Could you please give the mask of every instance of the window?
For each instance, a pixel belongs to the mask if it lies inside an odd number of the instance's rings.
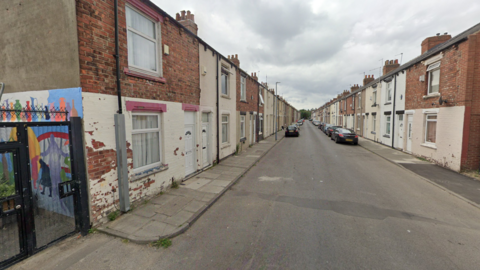
[[[361,125],[361,119],[360,115],[357,115],[357,130],[359,130]]]
[[[240,125],[241,123],[240,127],[241,131],[240,129],[241,138],[245,138],[245,116],[243,115],[241,115],[240,120]]]
[[[246,101],[246,77],[242,76],[241,77],[241,99],[242,101]]]
[[[361,102],[362,98],[361,100],[361,94],[359,94],[359,97],[358,108],[361,108]]]
[[[373,92],[373,104],[376,104],[377,96],[377,92],[375,89]]]
[[[222,143],[226,143],[228,142],[228,138],[229,132],[228,133],[229,121],[229,116],[227,115],[222,115]]]
[[[161,74],[160,69],[161,61],[159,60],[158,47],[157,32],[158,34],[157,28],[158,24],[143,15],[132,8],[126,6],[127,39],[128,53],[128,64],[131,69],[151,75],[160,76]]]
[[[352,96],[352,109],[356,108],[355,107],[355,96]]]
[[[431,65],[427,68],[428,76],[428,94],[438,93],[439,91],[439,87],[440,67],[440,62],[438,62]]]
[[[228,73],[222,70],[221,77],[221,90],[222,95],[228,95]]]
[[[386,116],[386,131],[385,129],[386,135],[390,135],[391,125],[391,116]]]
[[[146,168],[146,169],[160,165],[161,160],[160,149],[160,114],[134,113],[132,118],[133,160],[133,169],[142,168]]]
[[[263,116],[264,115],[260,114],[259,119],[259,132],[260,134],[263,133]]]
[[[436,143],[436,133],[437,115],[435,114],[427,114],[426,117],[425,137],[425,142],[428,143]]]
[[[376,131],[376,115],[373,115],[372,119],[373,125],[372,123],[373,129],[371,130]]]
[[[386,95],[387,100],[385,101],[390,102],[392,98],[392,84],[393,83],[389,82],[387,84],[387,97]]]

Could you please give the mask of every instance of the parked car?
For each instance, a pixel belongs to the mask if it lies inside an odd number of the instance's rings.
[[[344,128],[336,128],[332,134],[332,138],[336,143],[340,143],[342,142],[351,143],[355,145],[359,144],[358,143],[358,137],[353,130]]]
[[[323,127],[322,130],[326,135],[327,133],[327,128],[334,125],[326,123]]]
[[[295,125],[291,125],[289,126],[288,126],[285,132],[285,137],[293,136],[298,137],[299,135],[299,128]]]
[[[301,125],[299,126],[303,125],[303,120],[299,120],[297,123],[299,124],[297,125]]]
[[[313,125],[318,126],[320,123],[320,121],[314,120],[312,121]]]
[[[332,136],[332,133],[336,130],[334,129],[341,128],[343,127],[341,126],[332,126],[334,125],[330,126],[327,130],[327,131],[326,135],[330,137]]]
[[[319,126],[318,124],[318,129],[324,130],[323,129],[323,128],[325,124],[324,122],[320,122]]]

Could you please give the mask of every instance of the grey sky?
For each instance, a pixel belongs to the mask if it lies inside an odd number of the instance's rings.
[[[480,2],[471,0],[413,0],[391,1],[325,0],[306,1],[302,0],[273,0],[269,1],[255,0],[193,0],[177,1],[151,0],[172,16],[183,10],[189,10],[194,14],[199,30],[198,35],[204,40],[224,55],[238,54],[241,68],[251,73],[260,71],[259,80],[266,81],[266,75],[271,86],[280,81],[278,92],[298,109],[308,109],[320,106],[354,84],[362,84],[364,74],[373,74],[377,78],[380,70],[372,70],[381,66],[381,61],[399,59],[402,52],[404,63],[419,55],[421,42],[427,37],[446,32],[454,36],[480,22]]]

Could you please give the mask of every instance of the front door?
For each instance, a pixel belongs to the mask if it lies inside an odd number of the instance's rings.
[[[250,129],[248,130],[250,130],[249,134],[250,132],[249,136],[250,134],[249,139],[249,145],[252,145],[253,143],[253,139],[252,141],[253,135],[253,126],[252,128],[253,119],[252,121],[253,116],[254,115],[250,114],[250,119],[249,123]]]
[[[26,235],[24,231],[25,224],[23,194],[24,190],[23,188],[26,183],[22,183],[22,171],[19,167],[19,148],[10,148],[3,144],[0,148],[0,268],[12,261],[27,254],[26,241]]]
[[[195,172],[195,146],[194,148],[195,142],[195,112],[185,112],[185,131],[184,135],[185,147],[185,175],[189,175]]]
[[[404,126],[403,122],[404,118],[403,119],[403,114],[399,114],[398,117],[398,121],[399,125],[398,130],[398,141],[397,139],[398,148],[403,149],[403,144],[404,136],[403,138],[404,132]]]
[[[208,142],[209,134],[209,117],[208,113],[203,113],[202,116],[202,161],[203,167],[206,167],[210,165],[210,161],[209,154],[210,153],[209,148],[209,140]]]
[[[407,144],[406,151],[411,153],[412,151],[412,129],[413,119],[413,115],[408,115],[407,133]]]
[[[256,115],[253,115],[253,135],[252,140],[254,144],[256,141]]]

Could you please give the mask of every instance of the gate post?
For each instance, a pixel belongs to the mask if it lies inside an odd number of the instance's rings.
[[[76,226],[83,236],[87,235],[90,228],[90,212],[88,200],[89,196],[86,172],[83,135],[82,122],[81,117],[70,117],[71,139],[73,163],[72,161],[75,182],[77,190],[75,198]]]

